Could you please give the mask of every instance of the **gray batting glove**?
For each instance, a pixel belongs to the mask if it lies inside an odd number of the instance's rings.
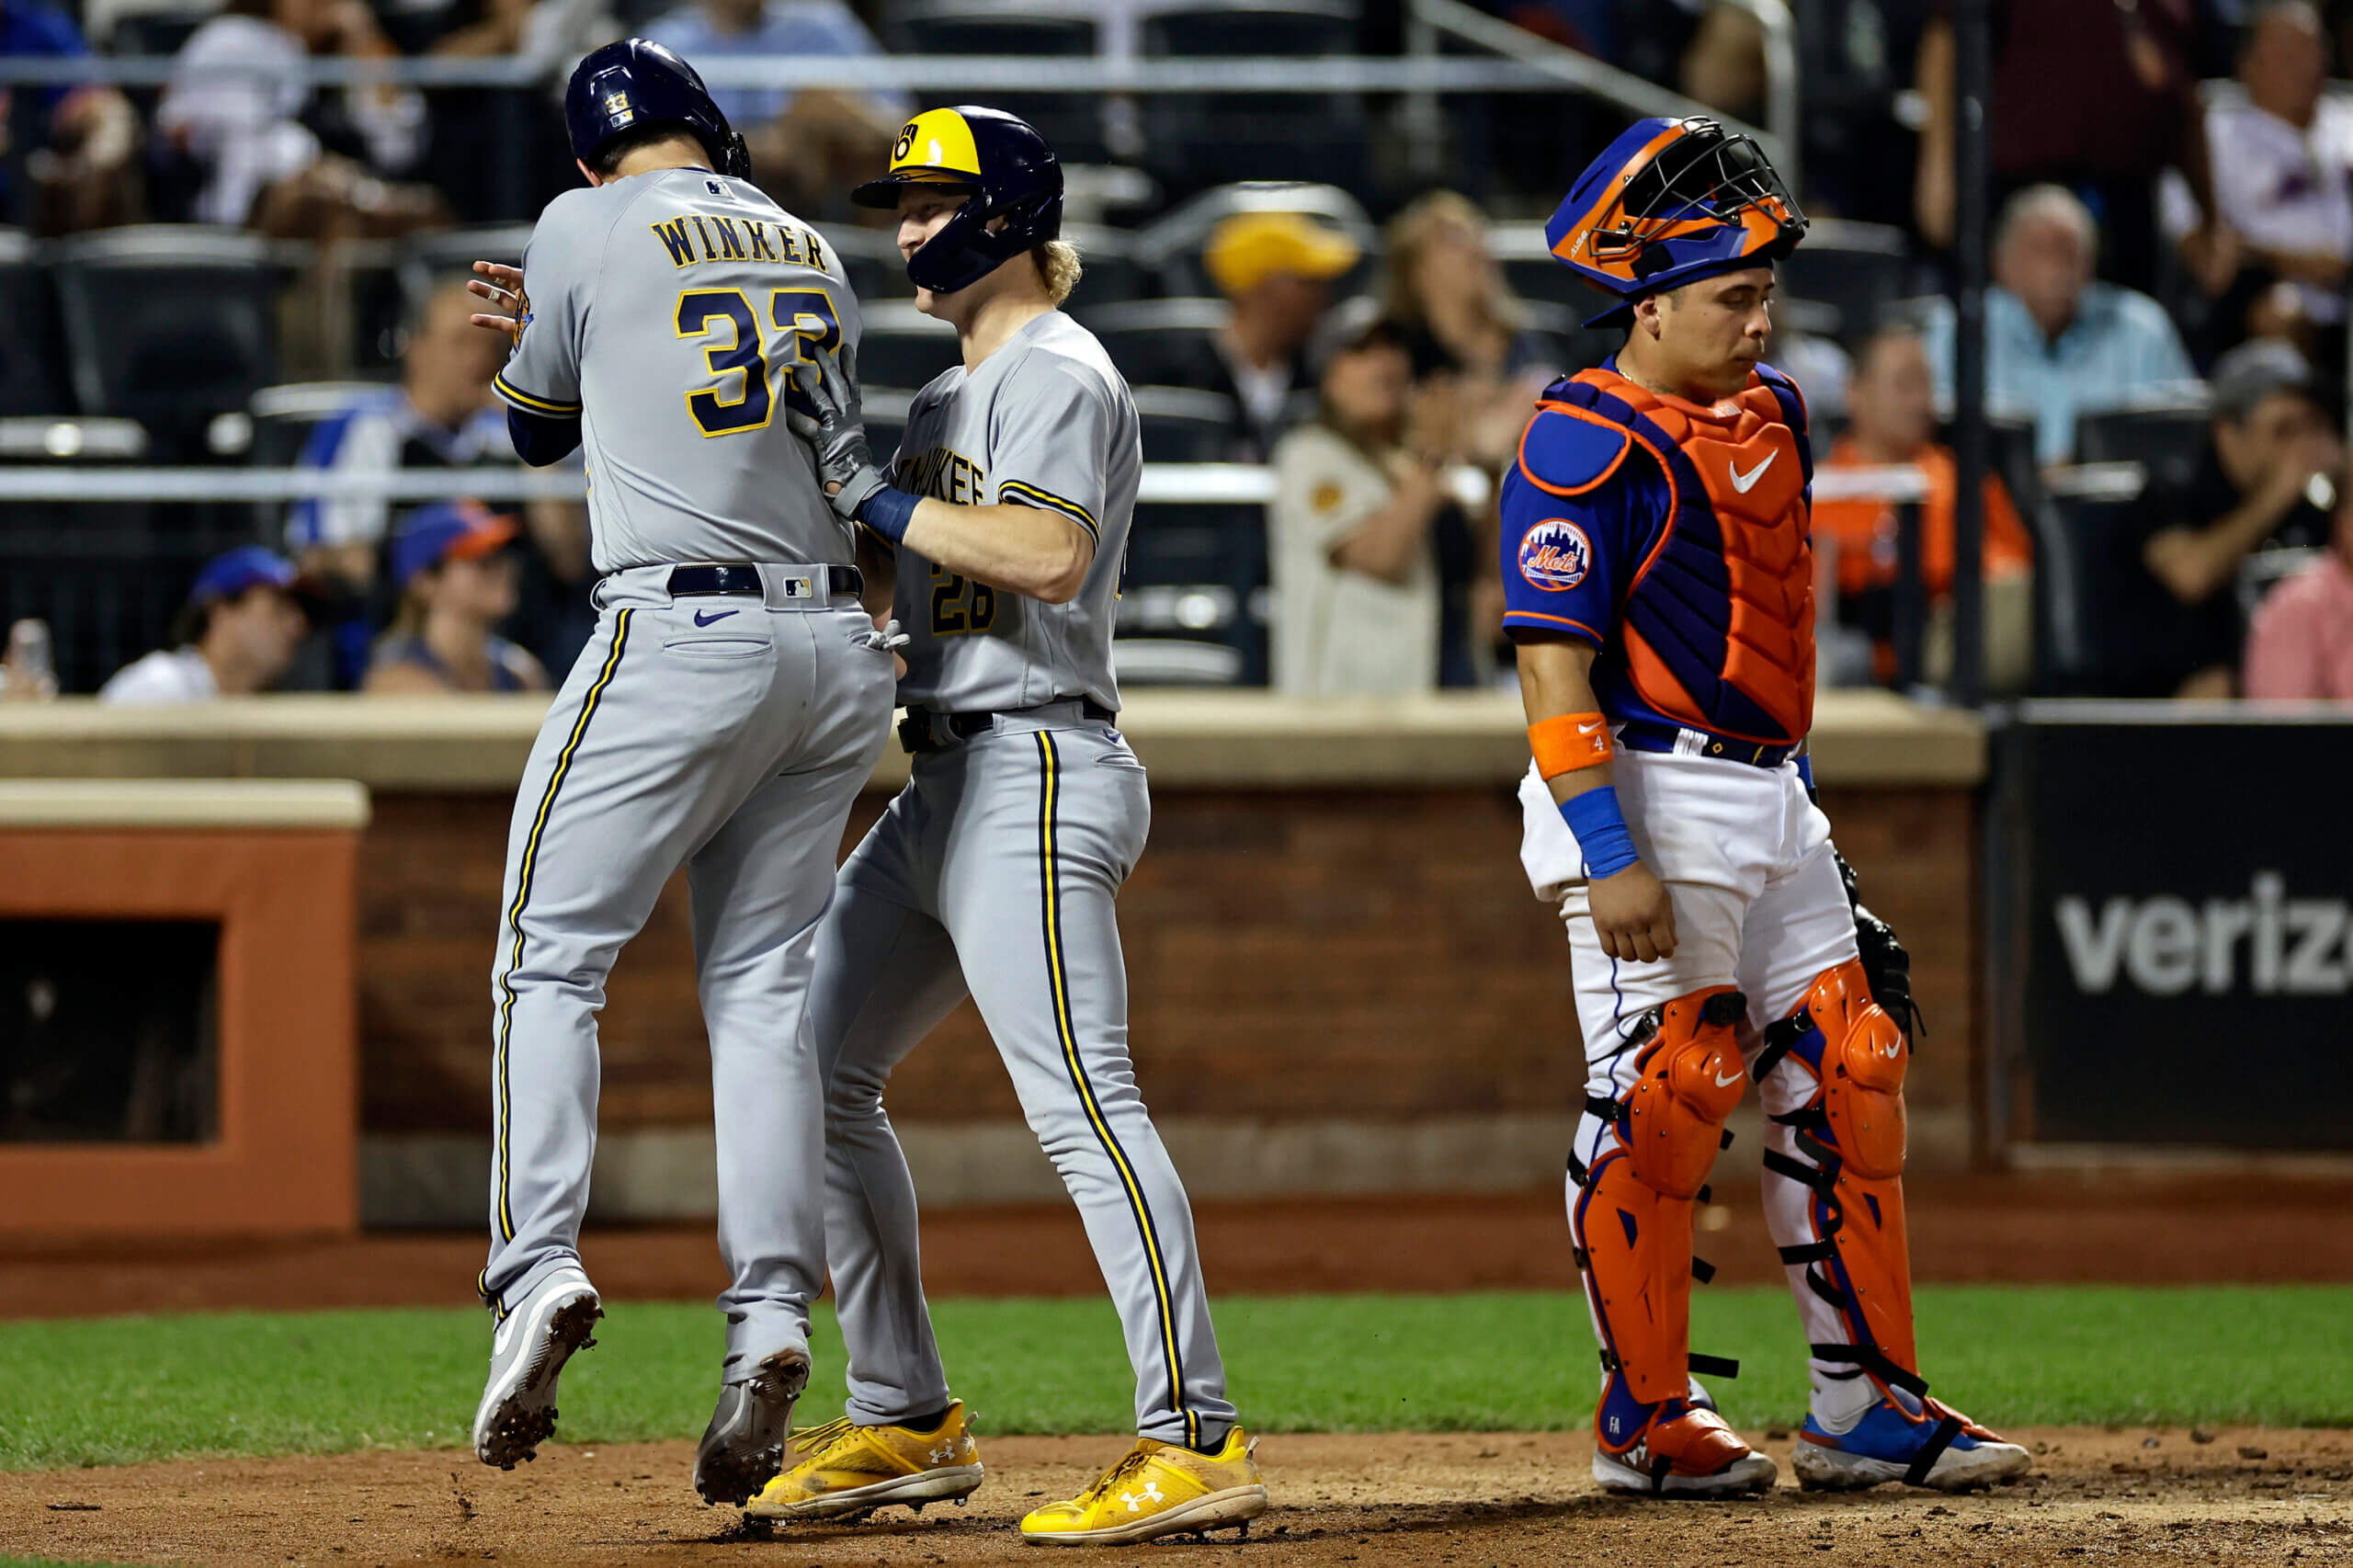
[[[815,410],[815,416],[793,409],[789,399],[785,416],[790,432],[811,449],[833,508],[841,517],[854,521],[860,505],[889,483],[875,464],[862,421],[861,402],[856,378],[855,349],[846,347],[837,353],[820,349],[810,353],[789,372],[794,388]]]

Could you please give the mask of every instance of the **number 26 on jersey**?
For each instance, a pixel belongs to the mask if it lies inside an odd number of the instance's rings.
[[[815,290],[778,290],[769,294],[767,316],[773,332],[768,335],[750,298],[741,289],[706,289],[682,291],[676,305],[675,326],[680,339],[705,339],[703,354],[710,379],[685,393],[689,415],[706,437],[722,437],[767,427],[774,413],[773,367],[800,363],[812,343],[818,351],[836,348],[842,340],[838,316],[827,293]],[[785,394],[790,406],[799,394],[788,386]]]

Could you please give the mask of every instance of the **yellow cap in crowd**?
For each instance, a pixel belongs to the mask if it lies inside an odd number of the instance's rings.
[[[1270,276],[1283,272],[1322,280],[1336,278],[1354,266],[1361,254],[1358,244],[1345,233],[1295,211],[1240,212],[1222,221],[1212,232],[1203,254],[1204,266],[1216,287],[1228,297],[1247,290]]]

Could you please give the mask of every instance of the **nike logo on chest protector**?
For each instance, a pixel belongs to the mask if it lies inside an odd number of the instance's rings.
[[[1735,492],[1745,494],[1751,490],[1758,480],[1779,455],[1779,450],[1770,452],[1752,469],[1745,472],[1736,466],[1728,464],[1730,478]]]

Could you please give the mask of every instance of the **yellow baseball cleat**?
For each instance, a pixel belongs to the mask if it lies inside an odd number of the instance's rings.
[[[1031,1544],[1104,1545],[1136,1543],[1165,1535],[1201,1532],[1246,1523],[1265,1512],[1269,1499],[1251,1450],[1256,1447],[1237,1425],[1213,1457],[1145,1437],[1076,1499],[1039,1507],[1021,1521],[1022,1535]]]
[[[885,1505],[907,1505],[918,1510],[931,1502],[961,1502],[982,1484],[983,1474],[962,1402],[953,1401],[941,1426],[927,1433],[895,1424],[866,1427],[841,1418],[794,1436],[791,1448],[797,1462],[774,1479],[745,1508],[745,1517],[752,1520],[824,1519],[863,1515]]]

